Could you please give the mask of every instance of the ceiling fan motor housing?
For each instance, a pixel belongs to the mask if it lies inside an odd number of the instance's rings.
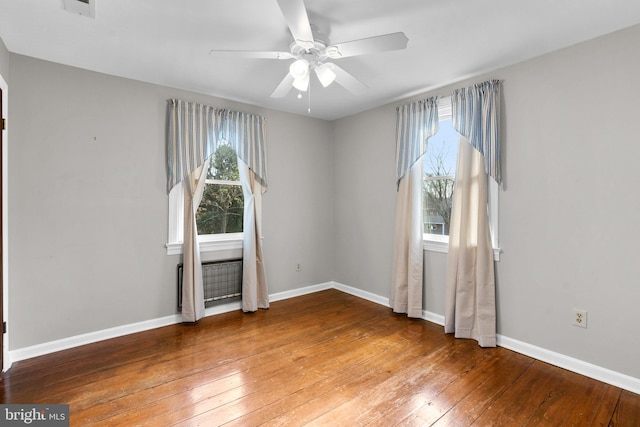
[[[327,46],[325,41],[317,39],[313,40],[313,47],[306,48],[294,41],[290,46],[290,52],[294,58],[307,60],[312,68],[313,68],[319,65],[328,58],[326,52]]]

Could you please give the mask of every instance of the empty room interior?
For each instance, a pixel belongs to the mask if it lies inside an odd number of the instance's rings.
[[[635,126],[640,118],[640,3],[626,0],[569,2],[537,1],[422,1],[244,0],[240,1],[0,0],[0,77],[2,124],[2,404],[70,404],[72,425],[296,425],[366,425],[575,425],[640,423],[640,337],[636,323],[640,296],[640,146]],[[238,289],[210,296],[208,271],[239,260],[242,267],[233,280]],[[463,406],[508,370],[511,374],[472,413]],[[110,378],[120,378],[111,393],[89,398]],[[123,418],[149,408],[170,418]],[[185,410],[178,392],[151,397],[181,380]],[[344,373],[321,377],[331,359]],[[478,379],[491,363],[497,372]],[[256,393],[245,391],[262,380],[264,385]],[[590,412],[566,409],[584,403]],[[286,382],[300,380],[299,390]],[[247,364],[253,360],[272,369]]]

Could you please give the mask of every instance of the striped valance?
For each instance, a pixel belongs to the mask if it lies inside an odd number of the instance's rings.
[[[437,132],[439,127],[437,97],[434,97],[397,107],[396,151],[397,171],[397,184],[402,179],[416,161],[423,155],[427,148],[427,139],[432,136]]]
[[[480,152],[484,158],[486,172],[497,182],[501,182],[499,123],[500,81],[492,80],[466,88],[453,91],[451,99],[452,107],[452,126],[470,142],[472,146]]]
[[[232,146],[242,161],[246,163],[262,182],[266,190],[267,183],[266,137],[265,120],[262,116],[224,109],[218,109],[214,107],[186,101],[171,99],[169,103],[169,121],[167,146],[168,192],[214,154],[220,144],[228,144]]]

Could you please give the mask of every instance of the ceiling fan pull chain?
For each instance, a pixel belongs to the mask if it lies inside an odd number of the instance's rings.
[[[309,82],[308,93],[308,114],[311,114],[311,110],[310,106],[311,100],[311,82]]]

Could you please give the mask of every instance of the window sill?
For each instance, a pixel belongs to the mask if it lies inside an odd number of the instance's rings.
[[[442,253],[448,253],[448,236],[429,235],[429,238],[424,238],[423,243],[423,249],[426,251]],[[493,248],[494,257],[494,261],[500,261],[501,248]]]
[[[228,250],[243,249],[243,238],[242,233],[230,233],[223,235],[214,237],[208,236],[203,236],[200,240],[200,252],[202,253],[224,251]],[[183,244],[181,241],[176,243],[169,243],[165,245],[167,249],[167,255],[178,255],[183,254]]]

